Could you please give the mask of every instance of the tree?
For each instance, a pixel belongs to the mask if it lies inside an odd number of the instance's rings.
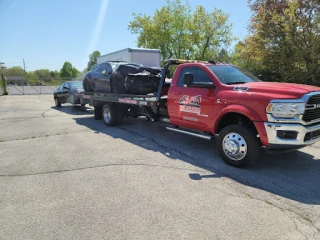
[[[153,16],[149,16],[140,14],[133,14],[133,20],[129,23],[128,28],[132,34],[138,34],[137,43],[138,47],[153,48],[160,49],[162,57],[162,59],[172,58],[195,59],[208,59],[213,57],[221,49],[223,45],[228,46],[233,39],[231,32],[232,25],[228,22],[228,15],[216,9],[212,12],[208,12],[201,6],[197,6],[194,12],[188,3],[183,3],[179,0],[167,0],[167,5],[156,11]]]
[[[100,52],[98,51],[94,51],[93,53],[89,55],[89,61],[87,65],[87,71],[92,70],[97,64],[97,58],[100,57]]]
[[[63,65],[63,66],[60,71],[60,74],[61,78],[70,79],[76,77],[78,73],[78,70],[77,69],[73,67],[71,63],[66,61]]]
[[[50,78],[54,80],[60,79],[60,75],[59,71],[55,70],[56,71],[50,71]]]
[[[4,75],[11,76],[25,76],[25,71],[19,66],[12,66],[14,67],[7,68],[3,70]]]
[[[320,22],[319,13],[320,7],[319,0],[250,0],[249,3],[253,13],[249,27],[250,35],[246,40],[245,53],[245,61],[253,63],[259,68],[266,73],[269,80],[278,81],[286,81],[311,84],[314,85],[320,85],[320,67],[319,63],[320,55],[320,37],[319,26]]]
[[[50,70],[48,69],[41,69],[33,71],[35,72],[35,73],[38,77],[38,78],[47,82],[49,82],[51,80],[50,77]]]
[[[38,74],[34,71],[29,71],[31,72],[27,72],[26,75],[26,79],[27,83],[31,84],[32,85],[38,85],[39,83],[39,78]]]

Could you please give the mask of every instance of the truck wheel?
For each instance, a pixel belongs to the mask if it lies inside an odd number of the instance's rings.
[[[61,101],[60,103],[56,97],[55,100],[55,106],[57,107],[61,107]]]
[[[117,109],[113,106],[109,104],[105,104],[102,109],[102,118],[105,124],[105,125],[110,126],[116,126],[118,123],[118,114]]]
[[[94,109],[94,116],[95,120],[98,120],[102,119],[102,106],[98,105],[100,106],[95,106]]]
[[[118,125],[122,125],[123,124],[124,118],[125,118],[128,111],[128,107],[124,105],[120,104],[117,105],[118,117]]]
[[[230,125],[222,129],[218,137],[218,149],[219,153],[222,158],[226,163],[235,167],[243,167],[254,162],[259,158],[260,152],[260,143],[253,130],[245,126],[238,124],[233,124],[235,125]]]

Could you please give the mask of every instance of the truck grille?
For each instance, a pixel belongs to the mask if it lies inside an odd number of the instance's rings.
[[[316,119],[320,119],[320,108],[316,107],[315,109],[308,109],[308,106],[313,105],[319,105],[320,103],[320,94],[318,94],[310,97],[307,103],[307,106],[304,114],[302,119],[306,122],[309,122]]]
[[[315,130],[317,131],[310,132],[305,135],[304,141],[307,141],[315,139],[320,137],[320,130]]]

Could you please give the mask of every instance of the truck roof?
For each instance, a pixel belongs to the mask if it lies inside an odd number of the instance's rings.
[[[229,65],[234,66],[233,64],[225,63],[216,62],[212,60],[207,61],[195,60],[176,59],[166,59],[165,62],[168,63],[177,64],[194,63],[198,63],[214,65]]]

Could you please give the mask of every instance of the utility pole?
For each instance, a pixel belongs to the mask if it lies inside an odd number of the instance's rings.
[[[26,76],[25,63],[24,59],[23,58],[23,63],[25,76],[25,84],[24,82],[25,86],[27,82]],[[23,94],[24,92],[24,84],[23,86]]]
[[[26,77],[25,62],[23,58],[23,63],[25,76]]]

